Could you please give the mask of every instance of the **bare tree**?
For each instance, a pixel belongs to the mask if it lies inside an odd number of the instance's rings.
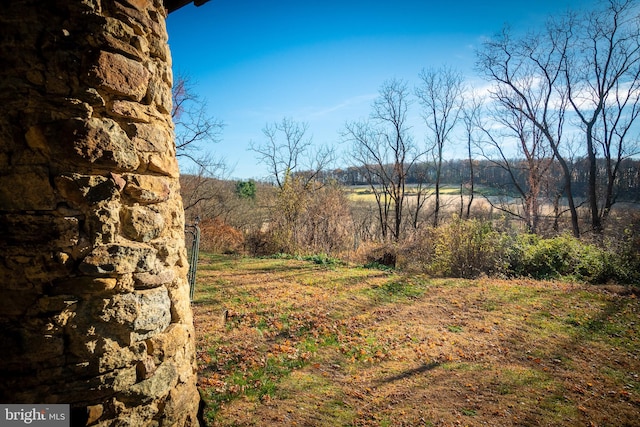
[[[224,159],[215,157],[208,149],[210,145],[220,142],[224,126],[223,122],[207,114],[206,102],[197,95],[195,86],[189,77],[183,74],[178,74],[174,80],[174,84],[172,88],[172,109],[171,113],[175,128],[175,134],[176,154],[179,159],[185,159],[191,163],[192,170],[185,170],[181,175],[181,193],[183,198],[185,211],[193,218],[197,215],[201,215],[197,209],[202,205],[220,198],[220,185],[213,185],[212,178],[224,178],[227,173],[227,166]]]
[[[279,188],[283,188],[287,177],[298,168],[301,159],[312,144],[311,138],[307,136],[308,124],[296,122],[289,118],[284,117],[281,122],[276,122],[272,124],[267,124],[262,130],[266,140],[261,144],[250,141],[250,150],[256,153],[259,161],[266,165],[275,182]]]
[[[510,181],[509,188],[515,190],[521,201],[521,209],[514,209],[509,201],[500,205],[491,204],[503,211],[520,218],[524,221],[529,232],[537,233],[540,219],[540,201],[543,183],[553,164],[554,156],[546,141],[542,132],[521,111],[522,107],[514,109],[510,107],[505,108],[504,104],[498,100],[488,111],[488,115],[491,119],[491,125],[479,124],[485,137],[478,146],[484,157],[497,167],[503,169],[509,177]],[[517,158],[513,154],[508,154],[505,148],[511,146],[511,142],[515,142]]]
[[[462,109],[464,88],[463,77],[460,73],[450,68],[444,67],[438,69],[423,69],[420,74],[421,84],[417,87],[415,92],[423,108],[423,118],[426,125],[431,130],[432,148],[436,167],[435,186],[434,226],[438,225],[440,206],[440,186],[444,148],[450,141],[450,136],[459,119]]]
[[[412,221],[411,224],[414,229],[418,229],[421,223],[422,215],[421,215],[428,200],[430,200],[433,195],[433,191],[429,185],[429,180],[432,164],[425,159],[416,159],[416,164],[412,167],[411,174],[411,179],[413,186],[411,190],[411,194],[412,198],[411,203],[408,203],[407,210],[408,210]]]
[[[543,135],[561,167],[564,179],[564,192],[569,206],[573,235],[578,237],[580,233],[579,220],[572,190],[572,171],[563,151],[563,134],[567,104],[567,95],[562,84],[566,54],[570,41],[570,34],[565,30],[574,24],[570,16],[563,21],[550,21],[543,33],[531,33],[514,41],[508,28],[503,29],[502,33],[495,38],[486,42],[478,53],[478,68],[494,85],[490,96],[505,108],[513,111],[530,121]]]
[[[397,242],[401,234],[404,208],[406,201],[406,182],[408,173],[419,157],[407,121],[407,113],[410,105],[409,92],[406,82],[394,79],[384,82],[380,88],[378,98],[373,102],[370,120],[346,123],[343,137],[352,144],[351,155],[353,160],[359,164],[376,199],[380,229],[383,240],[391,239]]]
[[[311,136],[307,136],[308,128],[308,122],[297,122],[290,118],[285,117],[281,121],[266,125],[262,130],[265,137],[263,143],[250,142],[250,150],[255,152],[259,160],[266,165],[278,188],[283,189],[286,181],[291,174],[298,173],[304,177],[305,187],[318,177],[319,173],[327,168],[335,160],[334,149],[324,146],[314,148]]]
[[[469,196],[466,207],[466,219],[470,218],[472,204],[474,199],[475,191],[474,157],[473,150],[475,143],[475,134],[479,127],[478,125],[482,111],[483,101],[477,93],[470,91],[467,94],[463,108],[462,115],[467,141],[467,152],[469,167],[469,179],[468,184],[469,192]],[[460,217],[463,218],[463,193],[461,190],[461,206]]]
[[[593,231],[600,234],[603,230],[603,220],[607,217],[614,202],[614,185],[621,161],[633,153],[633,149],[629,149],[627,139],[629,131],[639,114],[640,82],[640,11],[637,0],[607,0],[602,10],[590,11],[581,19],[575,21],[575,28],[567,28],[576,39],[567,52],[565,75],[569,101],[584,130],[587,156],[589,162],[588,197]],[[599,198],[598,183],[598,155],[603,157],[606,165],[604,194]]]
[[[189,159],[198,171],[208,176],[220,176],[226,169],[225,159],[217,159],[207,152],[208,145],[220,142],[225,123],[208,114],[206,102],[197,93],[193,83],[189,77],[183,74],[177,74],[172,89],[172,98],[173,102],[171,115],[175,126],[175,140],[177,156],[181,158]]]
[[[314,196],[321,192],[324,184],[318,179],[334,160],[334,149],[322,146],[318,148],[314,147],[311,137],[307,135],[309,124],[297,122],[289,118],[283,118],[282,121],[266,125],[263,129],[264,141],[260,144],[250,142],[250,149],[256,153],[260,161],[267,166],[278,189],[270,207],[271,214],[270,223],[273,242],[282,251],[295,251],[307,249],[314,244],[309,243],[308,234],[310,215],[308,215],[309,209],[313,209]]]

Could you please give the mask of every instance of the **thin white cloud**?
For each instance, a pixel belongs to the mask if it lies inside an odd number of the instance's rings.
[[[319,109],[311,108],[310,111],[305,114],[305,120],[318,119],[332,114],[338,111],[366,103],[368,108],[369,104],[379,95],[375,94],[368,94],[355,96],[347,99],[339,103],[325,108]]]

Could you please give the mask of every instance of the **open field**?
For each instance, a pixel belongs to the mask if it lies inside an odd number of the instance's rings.
[[[375,203],[375,197],[373,192],[368,185],[358,185],[356,186],[347,186],[345,189],[350,200],[354,201]],[[441,197],[456,197],[459,201],[460,193],[460,186],[444,185],[440,189]],[[488,187],[480,187],[476,189],[477,195],[476,197],[481,198],[483,194],[489,196],[494,194],[496,190]],[[417,187],[414,185],[407,185],[406,190],[407,196],[410,198],[415,197],[417,193]],[[423,190],[426,194],[434,194],[434,188],[429,187]]]
[[[573,284],[526,281],[436,279],[342,265],[323,258],[295,259],[256,259],[227,256],[201,255],[194,309],[197,334],[199,385],[206,404],[204,415],[207,425],[234,426],[484,426],[640,426],[640,303],[635,294],[622,287],[599,288]]]

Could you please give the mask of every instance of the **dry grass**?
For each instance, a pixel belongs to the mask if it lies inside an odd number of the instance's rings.
[[[640,425],[639,303],[634,294],[617,288],[599,288],[548,282],[486,280],[433,280],[423,277],[311,261],[202,256],[194,306],[198,343],[199,385],[207,406],[203,414],[207,425],[226,426],[455,426],[511,426]]]

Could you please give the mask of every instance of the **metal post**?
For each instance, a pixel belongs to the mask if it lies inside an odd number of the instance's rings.
[[[189,262],[188,279],[190,287],[190,298],[193,302],[196,282],[197,267],[199,252],[200,229],[198,225],[200,218],[196,217],[194,224],[185,226],[185,233],[188,233],[192,237],[190,248],[187,245]]]

